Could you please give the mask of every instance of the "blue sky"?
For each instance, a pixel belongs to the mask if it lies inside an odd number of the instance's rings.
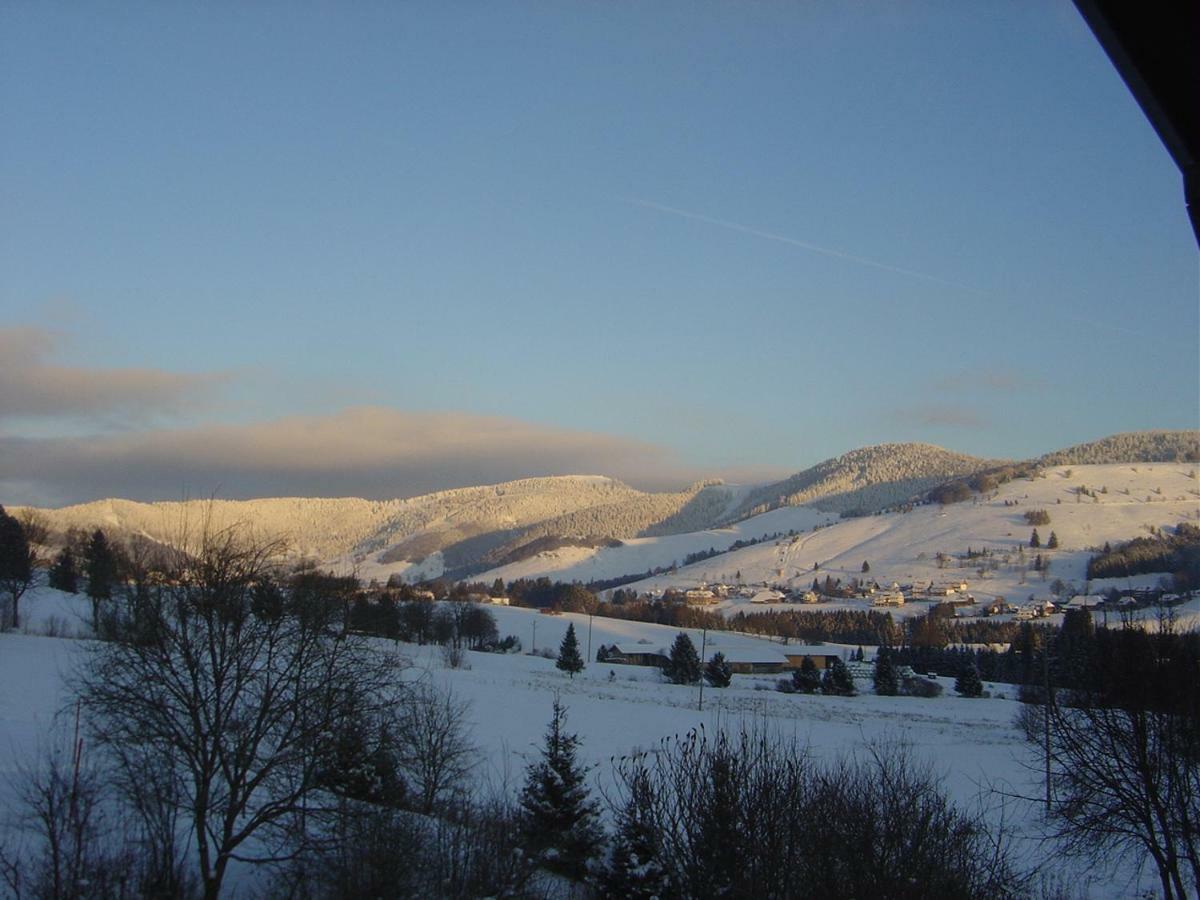
[[[286,420],[323,433],[365,408],[384,421],[379,466],[391,450],[413,465],[368,490],[396,495],[471,478],[484,416],[522,438],[478,474],[533,474],[530,447],[562,451],[538,463],[555,472],[598,469],[654,484],[707,472],[791,471],[861,444],[916,439],[986,456],[1025,456],[1121,430],[1197,426],[1200,391],[1197,249],[1185,216],[1179,173],[1097,43],[1070,3],[543,3],[269,4],[4,4],[0,16],[0,325],[8,335],[0,376],[0,480],[11,497],[59,502],[121,492],[151,495],[178,481],[203,494],[223,483],[246,495],[278,489],[266,449],[247,474],[245,439]],[[454,421],[428,468],[463,450],[455,476],[419,475],[416,430]],[[192,481],[154,454],[164,445],[195,448],[205,474]],[[71,481],[63,473],[99,447],[109,463]],[[164,482],[139,487],[132,462],[162,464]],[[25,458],[58,454],[62,468],[31,469]],[[305,466],[295,462],[289,489],[306,493]]]

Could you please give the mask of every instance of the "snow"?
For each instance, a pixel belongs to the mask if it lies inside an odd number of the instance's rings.
[[[744,548],[626,586],[639,591],[686,588],[717,581],[732,583],[740,570],[743,582],[802,589],[827,576],[847,582],[852,578],[868,578],[883,585],[941,583],[961,579],[968,582],[968,593],[986,603],[1001,595],[1018,606],[1032,595],[1045,595],[1056,578],[1077,588],[1070,593],[1081,593],[1086,581],[1086,563],[1095,548],[1149,534],[1151,529],[1169,530],[1182,521],[1200,522],[1200,484],[1190,476],[1191,466],[1162,462],[1157,464],[1073,466],[1046,470],[1044,476],[1032,481],[1020,479],[1001,486],[993,495],[946,506],[924,505],[911,510],[850,519],[796,536]],[[1032,528],[1024,519],[1024,512],[1043,508],[1050,514],[1050,525],[1038,526],[1043,546],[1035,551],[1027,547]],[[1010,558],[997,571],[977,572],[983,561],[956,559],[968,550],[988,549],[994,559]],[[1123,588],[1157,583],[1158,575],[1091,583],[1089,592],[1096,593],[1111,585]],[[927,603],[910,603],[890,610],[895,617],[926,613]],[[810,609],[869,608],[867,600],[806,607]],[[1039,552],[1051,565],[1044,575],[1031,568]],[[1059,537],[1059,550],[1047,550],[1044,545],[1052,530]],[[734,599],[722,605],[727,609],[747,608],[744,600]],[[1075,493],[1081,485],[1095,491],[1095,499]],[[939,552],[952,557],[943,569],[936,560]],[[870,562],[870,573],[862,574],[862,562]]]

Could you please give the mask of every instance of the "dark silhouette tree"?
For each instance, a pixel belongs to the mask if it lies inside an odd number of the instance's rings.
[[[869,562],[866,560],[864,560],[861,567],[861,573],[869,573],[870,569]]]
[[[1046,545],[1047,549],[1057,549],[1059,546],[1059,542],[1055,532],[1051,530],[1051,532]]]
[[[48,582],[49,586],[58,590],[73,594],[78,592],[79,584],[79,574],[75,556],[70,546],[63,548],[57,555],[48,572]]]
[[[19,628],[19,601],[33,583],[34,577],[34,554],[24,528],[16,518],[10,515],[0,505],[0,591],[7,595],[10,601],[12,628]]]
[[[793,687],[798,691],[807,694],[813,694],[821,690],[821,677],[812,658],[805,655],[800,667],[792,672]]]
[[[889,648],[881,647],[878,652],[875,661],[873,679],[875,694],[883,696],[895,696],[899,693],[900,681],[898,671]]]
[[[556,665],[558,669],[568,673],[572,679],[576,673],[581,672],[584,667],[584,661],[581,655],[573,624],[571,622],[561,643]]]
[[[1041,544],[1040,538],[1037,529],[1033,528],[1029,542],[1029,547],[1035,549],[1040,548]]]
[[[546,867],[573,878],[581,878],[586,874],[588,862],[598,851],[603,836],[598,821],[598,806],[591,797],[586,781],[586,770],[577,760],[578,736],[565,731],[566,709],[556,697],[551,721],[539,759],[528,767],[525,784],[520,798],[522,835],[526,848]]]
[[[699,656],[693,643],[686,633],[680,632],[672,645],[664,673],[671,682],[677,684],[695,684],[699,682],[701,675],[701,665]]]
[[[623,804],[615,811],[616,829],[611,860],[601,879],[601,896],[609,898],[629,898],[633,900],[659,900],[671,896],[669,881],[661,860],[661,839],[653,810],[656,801],[654,784],[650,773],[644,769],[636,769],[629,772],[627,784],[628,794]]]
[[[112,599],[117,579],[117,558],[103,531],[96,528],[88,543],[85,552],[84,569],[87,579],[86,592],[92,604],[92,624],[94,629],[99,630],[101,609],[103,603]]]
[[[822,692],[827,695],[842,696],[851,696],[855,695],[854,679],[845,663],[839,658],[835,658],[830,667],[826,669],[822,678]]]
[[[386,743],[401,705],[399,659],[366,638],[343,631],[340,603],[291,587],[286,593],[264,590],[280,547],[248,541],[235,529],[216,532],[206,529],[181,546],[164,550],[163,573],[143,600],[132,594],[110,618],[117,621],[108,641],[94,643],[73,685],[88,716],[89,739],[120,758],[142,760],[171,787],[171,802],[187,822],[205,899],[220,897],[229,865],[235,861],[273,862],[276,842],[314,840],[343,806],[340,798],[360,799],[361,789],[378,783],[379,763],[393,757]],[[314,831],[296,837],[301,820]]]
[[[964,666],[956,679],[954,689],[961,696],[969,698],[979,698],[983,692],[983,684],[978,669],[974,663]]]
[[[733,672],[723,653],[718,652],[713,655],[705,666],[703,678],[714,688],[727,688],[731,682]]]

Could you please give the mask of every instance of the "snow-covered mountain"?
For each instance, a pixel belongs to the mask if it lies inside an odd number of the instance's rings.
[[[600,475],[533,478],[494,485],[454,489],[403,500],[376,501],[353,498],[279,498],[237,501],[209,500],[145,503],[116,499],[36,512],[59,538],[71,529],[103,528],[117,538],[139,535],[158,541],[174,541],[184,528],[246,526],[259,536],[286,543],[288,553],[379,580],[398,573],[411,580],[427,577],[509,577],[545,575],[583,581],[621,577],[684,563],[690,553],[727,550],[733,544],[830,525],[843,515],[869,516],[865,523],[842,522],[839,535],[873,526],[878,511],[898,508],[940,484],[994,468],[995,463],[925,444],[883,444],[848,452],[772,484],[739,486],[703,481],[676,492],[645,492]],[[1116,436],[1042,457],[1044,464],[1086,461],[1129,462],[1196,457],[1197,432],[1147,432]],[[1155,487],[1139,483],[1131,489],[1138,495]],[[788,563],[764,567],[764,571],[788,568]],[[839,556],[831,549],[821,559]]]

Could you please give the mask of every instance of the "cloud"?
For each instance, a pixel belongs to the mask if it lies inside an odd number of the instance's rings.
[[[982,428],[987,425],[986,421],[973,410],[956,406],[931,404],[905,408],[896,411],[894,418],[896,422],[932,427]]]
[[[1040,379],[1024,375],[1014,370],[1003,368],[990,369],[973,369],[940,376],[932,382],[932,389],[944,393],[982,393],[1011,394],[1038,388],[1043,385]]]
[[[185,374],[145,368],[94,369],[59,365],[48,361],[60,342],[57,333],[44,328],[26,326],[22,327],[0,327],[0,419],[74,417],[96,419],[117,417],[125,420],[142,421],[159,414],[173,414],[194,409],[219,384],[229,379],[225,374]]]
[[[453,413],[413,413],[362,405],[324,416],[297,416],[248,425],[225,425],[76,437],[38,438],[0,437],[0,491],[52,505],[112,497],[147,500],[215,495],[227,498],[279,496],[357,496],[379,499],[413,496],[437,490],[554,474],[607,474],[644,488],[677,487],[702,474],[679,464],[673,453],[655,445],[607,435],[544,426],[507,418]]]

